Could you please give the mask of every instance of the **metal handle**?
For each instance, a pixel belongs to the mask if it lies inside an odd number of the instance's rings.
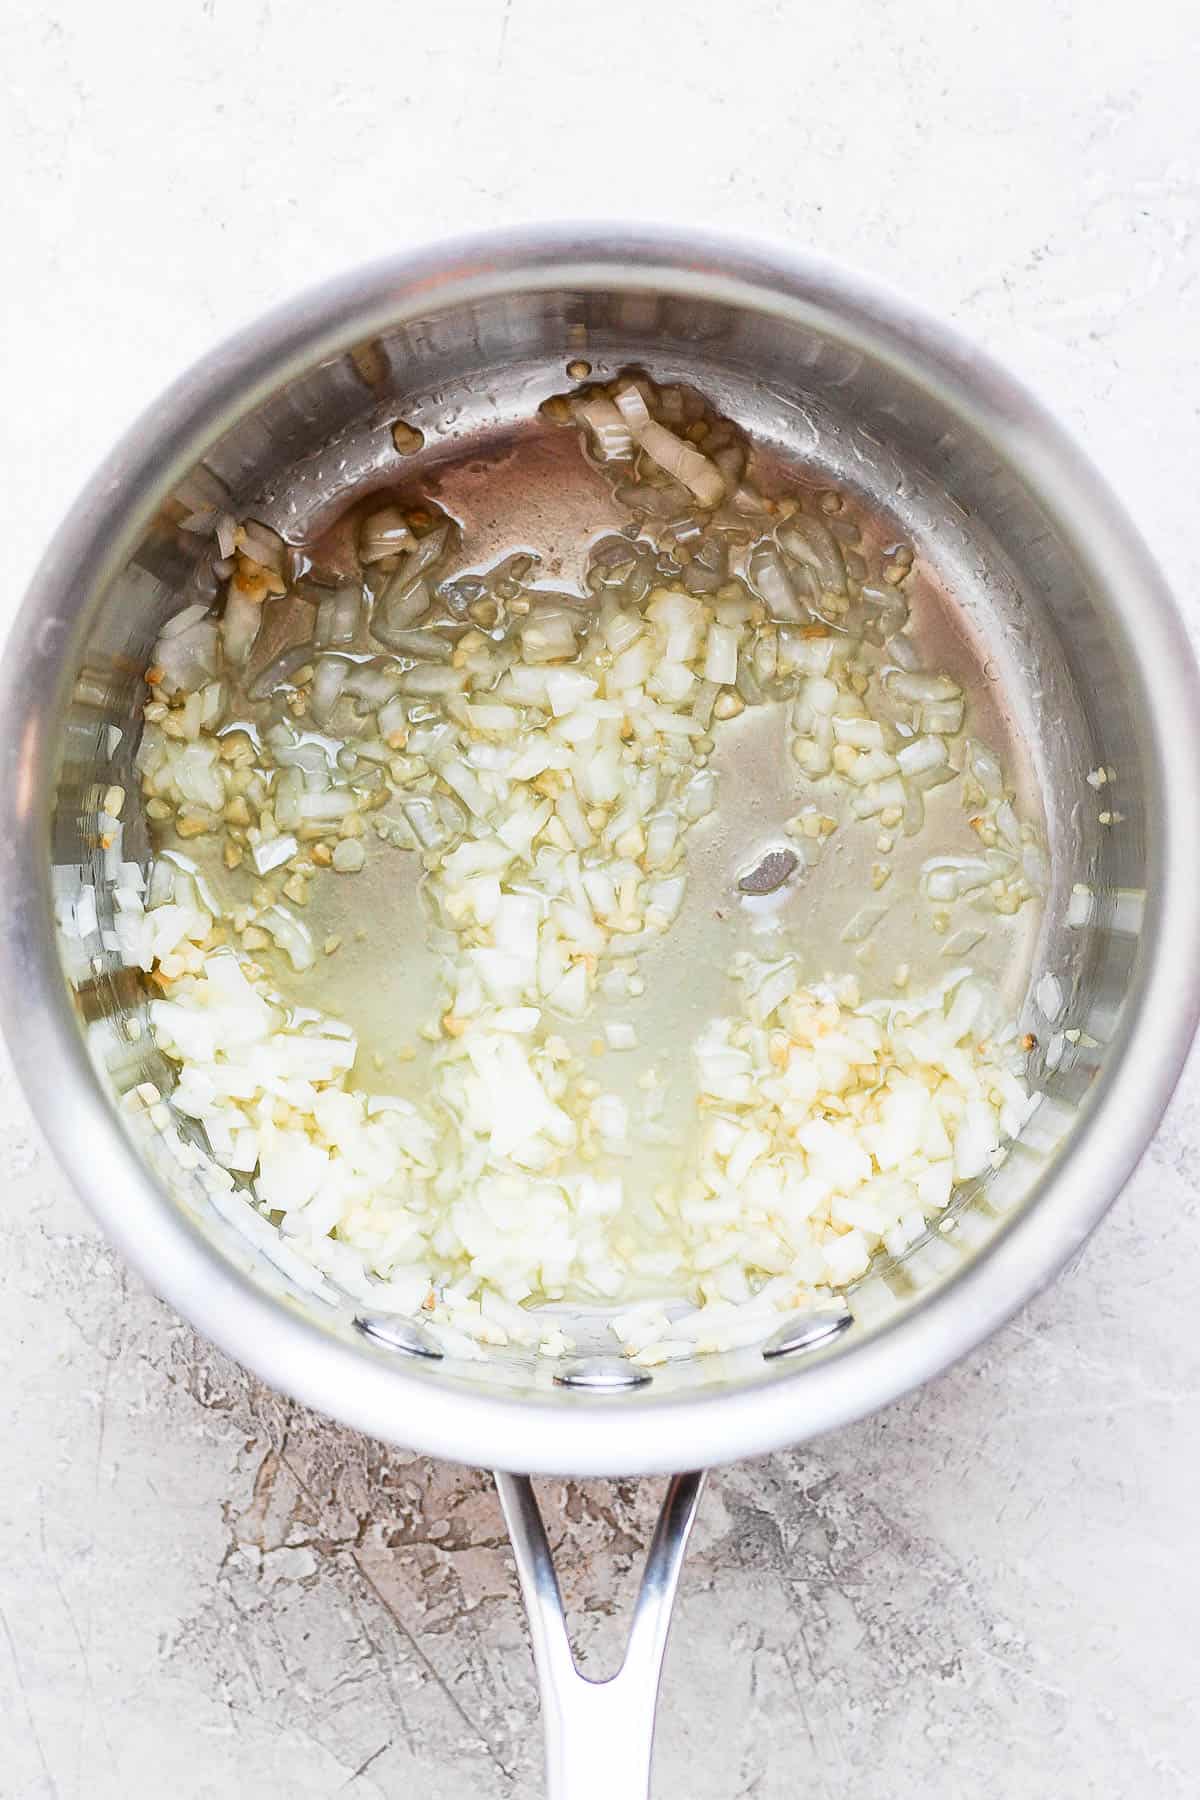
[[[656,1706],[676,1587],[704,1484],[703,1471],[672,1478],[657,1523],[635,1605],[625,1656],[615,1675],[600,1681],[581,1674],[571,1649],[558,1581],[540,1510],[529,1477],[496,1472],[495,1480],[515,1553],[518,1574],[528,1614],[541,1696],[545,1739],[548,1800],[648,1800]]]

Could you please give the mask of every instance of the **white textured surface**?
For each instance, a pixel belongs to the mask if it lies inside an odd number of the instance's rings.
[[[127,0],[58,9],[12,0],[0,26],[7,319],[0,343],[9,605],[75,488],[128,420],[210,343],[298,285],[388,248],[466,226],[569,213],[668,215],[807,241],[893,280],[985,341],[1055,404],[1123,492],[1196,623],[1197,13],[1173,0],[1135,7],[1027,0],[987,9],[953,0],[707,9],[617,1],[585,11],[558,0],[326,7],[237,0]],[[816,1446],[718,1477],[705,1504],[668,1661],[657,1795],[1035,1800],[1193,1796],[1199,1789],[1195,1406],[1200,1372],[1196,1179],[1200,1077],[1194,1066],[1137,1177],[1075,1269],[992,1344],[922,1395]],[[81,1800],[533,1795],[541,1790],[532,1680],[498,1509],[485,1479],[379,1450],[268,1394],[200,1343],[117,1264],[53,1168],[9,1079],[0,1102],[7,1239],[0,1271],[0,1796]],[[591,1601],[580,1636],[599,1655],[652,1518],[650,1490],[596,1485],[549,1495],[571,1591]]]

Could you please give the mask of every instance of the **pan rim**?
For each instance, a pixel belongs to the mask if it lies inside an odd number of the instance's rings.
[[[1200,790],[1200,680],[1184,628],[1149,552],[1106,483],[1041,402],[969,341],[886,288],[814,255],[754,241],[658,227],[599,223],[546,225],[451,239],[353,271],[289,302],[208,354],[133,426],[84,491],[35,576],[14,627],[1,678],[7,724],[0,798],[7,855],[1,873],[9,928],[0,939],[0,1014],[24,1091],[55,1154],[104,1229],[153,1288],[205,1335],[270,1384],[368,1434],[451,1459],[537,1473],[640,1474],[718,1464],[780,1448],[859,1418],[933,1376],[976,1346],[1046,1284],[1083,1243],[1131,1174],[1173,1091],[1200,1012],[1200,938],[1190,917],[1200,882],[1200,842],[1188,798]],[[1154,692],[1148,764],[1154,799],[1148,852],[1150,915],[1118,1038],[1069,1146],[975,1261],[907,1315],[842,1350],[746,1385],[667,1396],[648,1389],[612,1397],[471,1392],[416,1366],[342,1342],[256,1287],[164,1196],[98,1084],[78,1028],[54,945],[45,800],[54,776],[56,717],[89,599],[109,582],[154,506],[231,418],[290,375],[413,313],[492,294],[568,285],[699,294],[794,318],[836,314],[848,337],[892,358],[983,431],[1058,521],[1123,631],[1137,617],[1130,666],[1145,693]]]

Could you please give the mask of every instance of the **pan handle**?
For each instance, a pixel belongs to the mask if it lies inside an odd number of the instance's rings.
[[[529,1477],[497,1472],[495,1481],[514,1548],[518,1574],[528,1614],[541,1697],[545,1739],[548,1800],[648,1800],[656,1706],[662,1666],[679,1575],[704,1484],[703,1471],[672,1477],[657,1523],[637,1597],[624,1660],[614,1676],[596,1681],[580,1673],[571,1648],[557,1575],[540,1510]]]

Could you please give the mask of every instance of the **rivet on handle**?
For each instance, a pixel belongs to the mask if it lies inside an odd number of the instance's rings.
[[[553,1379],[556,1385],[568,1388],[610,1393],[632,1390],[647,1385],[651,1379],[650,1373],[619,1357],[595,1356],[576,1360],[565,1364],[555,1371]]]
[[[831,1342],[854,1322],[853,1314],[846,1307],[836,1310],[828,1309],[798,1315],[786,1322],[762,1347],[762,1356],[767,1359],[774,1359],[806,1351]]]
[[[415,1357],[432,1360],[442,1360],[443,1354],[422,1327],[399,1315],[357,1315],[354,1320],[355,1327],[364,1335],[387,1348]]]

